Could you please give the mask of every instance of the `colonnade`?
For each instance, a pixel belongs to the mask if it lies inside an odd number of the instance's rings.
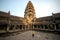
[[[60,30],[60,24],[48,24],[46,25],[34,25],[33,24],[32,29],[41,30]]]
[[[60,32],[60,24],[45,24],[47,25],[43,24],[36,24],[29,26],[31,25],[27,26],[29,25],[22,25],[24,24],[20,25],[13,25],[11,24],[9,25],[5,24],[7,25],[0,25],[0,30],[12,31],[16,31],[17,29],[17,31],[26,30],[32,30],[30,29],[39,30],[59,30]]]
[[[7,31],[11,31],[10,30],[14,31],[18,30],[16,31],[27,30],[30,28],[26,25],[10,25],[8,26],[7,27]]]

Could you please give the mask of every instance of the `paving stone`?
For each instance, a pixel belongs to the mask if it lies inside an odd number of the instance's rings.
[[[45,33],[47,32],[43,33],[45,32],[35,31],[28,31],[24,32],[20,34],[12,36],[4,37],[0,37],[0,40],[60,40],[60,35],[58,35],[50,33]],[[34,33],[34,37],[32,37],[32,33]]]

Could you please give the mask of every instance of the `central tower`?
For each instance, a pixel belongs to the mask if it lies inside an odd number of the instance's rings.
[[[31,1],[29,1],[27,5],[24,13],[25,13],[24,16],[26,23],[30,24],[36,20],[35,10],[33,5]]]

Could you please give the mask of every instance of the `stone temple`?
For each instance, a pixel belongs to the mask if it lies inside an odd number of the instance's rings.
[[[4,32],[8,32],[6,31],[11,32],[24,30],[41,30],[54,31],[59,31],[60,29],[60,13],[53,13],[51,14],[53,15],[44,17],[36,18],[36,15],[34,7],[31,1],[29,1],[26,7],[24,14],[24,18],[22,17],[15,16],[10,14],[10,10],[7,14],[7,12],[0,11],[0,33]]]

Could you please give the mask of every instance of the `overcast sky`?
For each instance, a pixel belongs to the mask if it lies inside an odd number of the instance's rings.
[[[52,11],[53,13],[57,13],[60,12],[60,0],[31,0],[31,1],[33,4],[35,9],[36,15],[36,17],[40,17],[52,15]],[[0,0],[0,11],[8,12],[9,10],[11,13],[11,15],[20,16],[20,17],[24,17],[24,13],[26,6],[29,1],[30,0]]]

